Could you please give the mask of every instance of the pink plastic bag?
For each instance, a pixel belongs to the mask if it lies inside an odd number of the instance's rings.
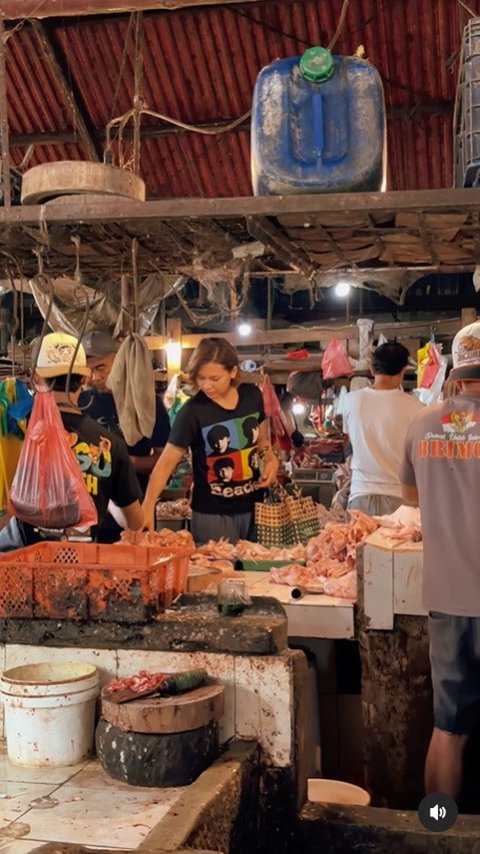
[[[39,528],[63,529],[71,527],[86,528],[96,524],[98,519],[96,508],[91,496],[87,492],[79,464],[70,446],[56,402],[51,392],[37,392],[19,460],[10,493],[9,512],[21,520]]]
[[[322,367],[323,377],[326,379],[332,379],[343,376],[350,376],[354,373],[347,355],[346,347],[346,343],[336,338],[332,338],[323,354]]]

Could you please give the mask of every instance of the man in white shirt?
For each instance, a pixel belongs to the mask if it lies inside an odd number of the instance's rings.
[[[417,413],[422,409],[422,404],[413,396],[402,391],[401,385],[407,367],[409,355],[407,348],[399,343],[387,343],[377,347],[372,360],[373,386],[349,393],[345,398],[343,410],[343,429],[348,434],[352,447],[352,481],[348,509],[358,509],[370,515],[392,514],[402,503],[402,490],[399,476],[407,428]]]

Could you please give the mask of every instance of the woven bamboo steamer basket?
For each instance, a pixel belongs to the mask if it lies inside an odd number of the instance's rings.
[[[37,165],[26,172],[22,181],[21,204],[42,204],[56,197],[89,193],[106,197],[115,196],[138,201],[145,201],[146,195],[145,183],[138,175],[114,166],[86,161],[61,161]]]

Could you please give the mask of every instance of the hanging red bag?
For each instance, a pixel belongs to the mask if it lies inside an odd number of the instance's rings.
[[[96,524],[98,520],[95,504],[86,489],[79,464],[69,444],[68,437],[52,392],[37,392],[19,460],[10,491],[9,512],[19,519],[36,527],[52,529],[63,529],[71,527],[85,528]]]
[[[441,366],[439,354],[436,344],[432,342],[428,342],[425,346],[417,351],[418,367],[418,387],[429,389],[433,384]]]
[[[291,435],[295,429],[295,424],[291,415],[289,424],[288,416],[282,409],[274,388],[268,376],[265,374],[261,388],[263,398],[265,414],[270,420],[271,436],[272,445],[282,450],[289,452],[292,448]]]
[[[348,377],[354,373],[347,354],[345,342],[333,337],[324,352],[321,366],[324,379],[332,379],[344,376]]]

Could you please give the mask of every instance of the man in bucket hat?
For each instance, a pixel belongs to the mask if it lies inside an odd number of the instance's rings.
[[[38,355],[36,359],[35,376],[36,382],[50,388],[60,411],[63,425],[72,438],[72,447],[81,465],[87,491],[91,494],[98,513],[98,527],[91,532],[94,539],[102,542],[100,531],[109,509],[123,528],[138,529],[142,527],[143,517],[140,504],[141,494],[124,441],[103,428],[81,410],[78,401],[84,383],[91,376],[84,349],[75,337],[62,333],[52,333],[44,336],[42,341],[37,343]],[[39,529],[13,517],[8,524],[0,533],[0,551],[7,551],[45,539],[58,539],[64,532],[59,531]],[[104,464],[100,466],[98,462],[101,455]]]
[[[408,429],[401,473],[404,499],[420,505],[423,534],[423,603],[428,612],[431,669],[434,701],[434,728],[425,764],[425,785],[427,793],[441,792],[456,799],[461,789],[464,749],[469,736],[480,722],[480,526],[478,522],[478,502],[480,478],[480,321],[465,327],[456,335],[452,346],[453,368],[448,379],[448,394],[442,402],[425,408],[414,420]]]

